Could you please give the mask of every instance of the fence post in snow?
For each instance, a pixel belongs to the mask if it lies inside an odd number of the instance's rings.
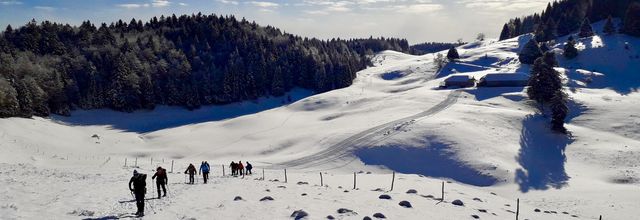
[[[395,178],[395,170],[392,175],[392,176],[391,190],[389,191],[393,191]]]
[[[135,161],[135,165],[133,166],[137,167],[137,162],[138,158],[136,156]]]
[[[288,182],[286,169],[284,169],[285,179],[285,183],[287,183]]]
[[[320,174],[321,186],[323,186],[323,179],[322,172],[320,172]]]
[[[153,158],[151,156],[150,160],[150,164],[153,165]]]
[[[517,199],[517,205],[516,209],[517,207],[516,212],[516,220],[518,220],[519,216],[519,199]]]
[[[265,172],[263,167],[262,172],[262,179],[264,182],[265,178]]]
[[[125,158],[124,168],[125,167],[127,167],[127,158]]]
[[[354,186],[353,188],[355,191],[356,187],[356,172],[354,172]]]
[[[600,215],[599,218],[599,220],[602,220],[602,215]]]
[[[225,176],[225,166],[224,165],[220,165],[222,166],[222,176]]]
[[[444,189],[445,185],[445,182],[443,181],[442,183],[441,202],[443,202],[445,197],[444,195],[445,187]]]
[[[173,173],[174,161],[175,160],[172,160],[171,167],[171,173]]]

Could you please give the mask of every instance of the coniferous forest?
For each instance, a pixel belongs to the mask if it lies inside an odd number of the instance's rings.
[[[79,27],[47,21],[41,22],[32,21],[23,26],[14,28],[9,25],[0,36],[0,117],[15,117],[46,116],[50,114],[69,115],[72,109],[88,109],[109,108],[119,111],[129,112],[141,109],[152,109],[157,105],[171,105],[194,109],[203,105],[231,103],[266,96],[281,96],[296,86],[320,93],[351,85],[356,73],[369,64],[368,56],[383,50],[410,51],[407,40],[378,38],[343,40],[339,39],[321,40],[292,35],[270,26],[264,26],[231,16],[198,15],[155,17],[146,22],[134,19],[128,22],[119,21],[109,24],[103,23],[98,25],[85,20]]]
[[[535,33],[538,42],[542,42],[552,40],[559,36],[564,36],[580,29],[585,21],[598,21],[606,19],[610,16],[620,18],[623,23],[618,31],[624,33],[634,36],[640,36],[640,0],[561,0],[549,3],[543,12],[520,18],[511,19],[508,23],[504,24],[500,36],[500,40],[516,37],[523,34],[531,33]]]

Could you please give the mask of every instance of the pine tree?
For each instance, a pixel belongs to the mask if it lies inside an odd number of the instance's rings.
[[[593,36],[595,35],[589,19],[587,18],[585,18],[580,28],[579,34],[577,35],[581,38],[584,38]]]
[[[632,3],[627,10],[626,14],[624,18],[624,22],[622,30],[625,33],[633,36],[640,37],[640,3],[635,2],[637,3]]]
[[[578,50],[575,46],[575,42],[576,43],[572,36],[570,36],[567,42],[564,47],[564,51],[563,55],[568,59],[572,59],[578,56]]]
[[[511,30],[508,24],[504,24],[503,28],[500,35],[499,40],[502,41],[510,38],[511,36],[511,32],[510,32]]]
[[[616,32],[616,28],[613,22],[613,20],[611,16],[609,16],[606,21],[605,25],[603,29],[603,32],[608,35],[614,34]]]
[[[460,58],[459,54],[456,48],[455,47],[451,47],[448,52],[447,54],[447,58],[451,61],[452,61],[456,60]]]
[[[550,101],[556,91],[562,89],[562,82],[558,72],[554,68],[558,63],[553,52],[546,52],[544,56],[537,59],[531,69],[530,78],[528,84],[527,94],[530,99],[534,100],[542,106]]]
[[[569,109],[567,105],[567,95],[561,89],[554,92],[553,96],[550,100],[549,105],[551,110],[552,118],[551,125],[552,123],[552,130],[561,133],[565,134],[568,132],[564,126],[564,122],[569,112]]]
[[[523,48],[519,54],[519,59],[521,63],[526,64],[533,64],[536,59],[542,56],[542,51],[541,51],[537,41],[536,40],[532,38]]]
[[[544,26],[544,27],[543,31],[545,36],[545,41],[549,41],[554,40],[557,38],[557,25],[551,17]]]

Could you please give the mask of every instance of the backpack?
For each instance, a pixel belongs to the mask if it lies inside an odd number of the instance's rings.
[[[139,191],[143,189],[146,191],[146,179],[147,175],[145,174],[139,174],[133,177],[133,180],[134,178],[133,184],[135,191]]]

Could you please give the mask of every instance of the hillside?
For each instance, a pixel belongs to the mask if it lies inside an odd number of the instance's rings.
[[[213,217],[243,219],[287,219],[293,211],[301,209],[309,213],[309,219],[322,219],[329,215],[341,219],[361,219],[379,212],[391,219],[413,219],[427,216],[436,219],[487,219],[513,219],[516,200],[520,198],[520,219],[597,219],[600,214],[606,219],[632,219],[637,216],[640,180],[640,119],[638,103],[640,39],[623,35],[599,36],[579,40],[580,56],[571,61],[559,58],[571,101],[571,113],[566,126],[571,133],[571,138],[550,133],[548,121],[527,98],[523,87],[447,89],[438,88],[445,78],[453,74],[469,74],[479,78],[489,73],[529,73],[529,66],[518,63],[517,54],[531,36],[525,35],[503,41],[475,42],[457,47],[462,58],[436,73],[433,61],[435,54],[414,56],[392,51],[379,52],[372,60],[373,66],[359,72],[352,86],[316,95],[306,90],[290,91],[291,103],[283,98],[265,98],[254,101],[202,108],[192,112],[180,108],[161,106],[155,110],[126,113],[105,110],[73,111],[70,117],[0,119],[0,145],[4,152],[0,157],[0,182],[8,187],[0,191],[1,199],[0,216],[10,219],[46,217],[59,218],[115,218],[134,209],[125,186],[136,158],[140,170],[150,174],[155,165],[169,166],[174,159],[177,173],[189,164],[206,160],[215,165],[211,184],[184,185],[182,173],[170,174],[170,198],[149,201],[152,207],[146,219],[207,219]],[[245,179],[221,177],[221,164],[227,164],[232,160],[251,161],[256,167],[254,175]],[[442,181],[451,181],[446,184],[445,202],[438,201]],[[390,192],[391,170],[397,171],[394,191]],[[397,205],[403,199],[414,205],[410,210]],[[319,187],[319,172],[324,174],[327,187]],[[357,172],[358,190],[353,190],[353,172]],[[466,204],[461,208],[450,203],[459,198]],[[390,194],[392,201],[376,199],[381,194]],[[339,208],[350,209],[358,213],[336,213]],[[259,202],[263,196],[272,196],[275,201]],[[563,43],[562,38],[553,48],[559,51]],[[417,189],[417,195],[404,193],[410,189]],[[233,202],[234,196],[241,196],[245,201]],[[287,168],[289,183],[282,183]],[[266,181],[259,180],[264,168]],[[155,185],[148,190],[155,196]],[[599,22],[593,29],[601,30]]]

